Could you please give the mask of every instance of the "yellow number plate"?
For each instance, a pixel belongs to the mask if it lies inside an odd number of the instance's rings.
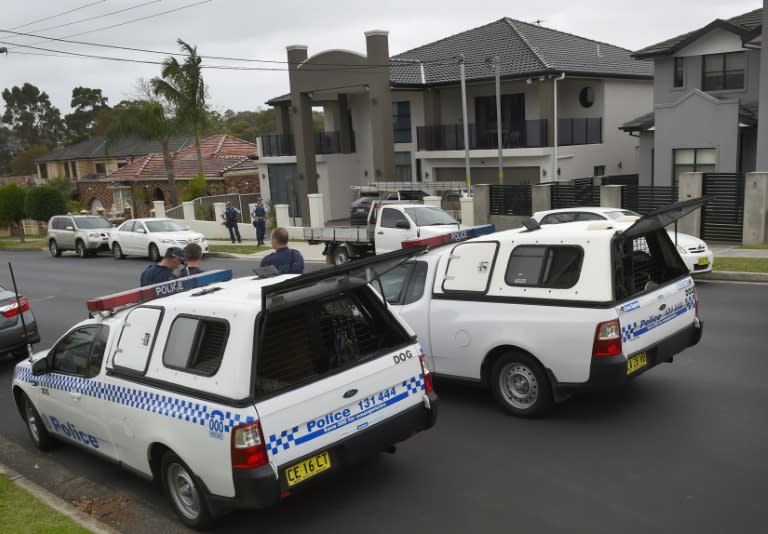
[[[646,352],[641,352],[627,359],[627,376],[648,365]]]
[[[324,452],[304,460],[285,469],[285,474],[288,486],[290,487],[300,483],[311,477],[331,468],[331,460],[328,452]]]
[[[698,261],[698,265],[703,266],[707,266],[708,264],[708,258],[704,257],[705,258],[699,258]]]

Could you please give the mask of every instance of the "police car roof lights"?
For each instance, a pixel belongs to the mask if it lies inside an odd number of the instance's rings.
[[[121,292],[88,300],[86,304],[90,312],[108,311],[118,307],[138,304],[174,294],[198,288],[214,283],[227,281],[232,279],[232,270],[227,268],[222,270],[208,271],[195,275]]]
[[[462,242],[479,236],[494,233],[496,230],[492,223],[487,225],[479,226],[444,234],[421,239],[404,241],[400,244],[402,248],[408,248],[426,246],[430,248],[434,248],[445,244]]]

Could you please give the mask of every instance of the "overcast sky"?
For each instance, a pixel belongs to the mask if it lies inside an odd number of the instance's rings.
[[[0,29],[34,34],[39,37],[26,37],[0,32],[0,46],[8,49],[7,55],[0,55],[0,89],[29,82],[46,92],[64,115],[70,111],[71,90],[75,85],[102,89],[110,104],[135,96],[136,79],[159,76],[160,65],[56,55],[52,50],[160,62],[165,55],[120,50],[41,39],[40,36],[166,52],[177,52],[177,37],[197,46],[200,56],[286,61],[286,45],[306,44],[310,55],[329,49],[344,49],[365,53],[364,32],[374,29],[388,30],[391,55],[506,17],[528,22],[541,21],[542,26],[634,50],[701,27],[717,18],[725,19],[762,7],[762,1],[692,0],[579,0],[537,0],[525,3],[496,0],[331,0],[325,3],[295,0],[4,0],[0,12]],[[211,103],[217,110],[253,110],[264,105],[265,100],[288,92],[288,77],[285,64],[253,63],[206,59],[205,64],[272,68],[278,70],[205,70]]]

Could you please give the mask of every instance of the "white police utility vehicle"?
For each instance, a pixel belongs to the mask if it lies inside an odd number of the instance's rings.
[[[301,276],[249,277],[232,280],[230,270],[214,271],[87,301],[92,317],[74,326],[50,348],[17,365],[12,386],[14,399],[36,446],[45,451],[61,440],[80,445],[146,477],[158,480],[181,521],[194,528],[209,528],[217,514],[231,508],[259,508],[272,505],[301,487],[368,454],[392,449],[394,444],[434,425],[438,405],[424,355],[411,330],[390,312],[368,282],[409,258],[413,252],[401,249],[388,255]]]
[[[403,245],[429,246],[433,249],[385,274],[376,285],[393,308],[413,328],[428,355],[430,367],[434,374],[477,381],[489,387],[498,401],[510,413],[521,416],[541,415],[555,402],[577,389],[620,386],[660,363],[672,361],[674,355],[699,342],[702,330],[694,281],[663,226],[699,207],[706,198],[678,203],[631,222],[599,221],[540,226],[531,219],[529,228],[490,233],[484,227],[405,243]]]

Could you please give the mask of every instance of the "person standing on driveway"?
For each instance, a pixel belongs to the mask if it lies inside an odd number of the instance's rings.
[[[145,286],[176,279],[177,277],[174,273],[182,264],[184,257],[184,253],[180,247],[169,247],[165,252],[163,259],[159,263],[153,264],[146,268],[142,273],[140,279],[141,286]]]
[[[281,274],[302,274],[304,270],[304,260],[301,253],[288,247],[288,231],[284,228],[278,227],[273,230],[271,236],[271,242],[272,248],[276,250],[262,259],[260,267],[274,266]]]
[[[261,246],[264,244],[266,225],[266,221],[267,213],[261,198],[258,198],[254,207],[251,213],[253,224],[256,230],[257,245]]]
[[[233,207],[231,202],[227,202],[225,211],[222,213],[223,223],[228,229],[232,243],[241,242],[241,238],[238,226],[238,218],[240,214],[240,210]]]

